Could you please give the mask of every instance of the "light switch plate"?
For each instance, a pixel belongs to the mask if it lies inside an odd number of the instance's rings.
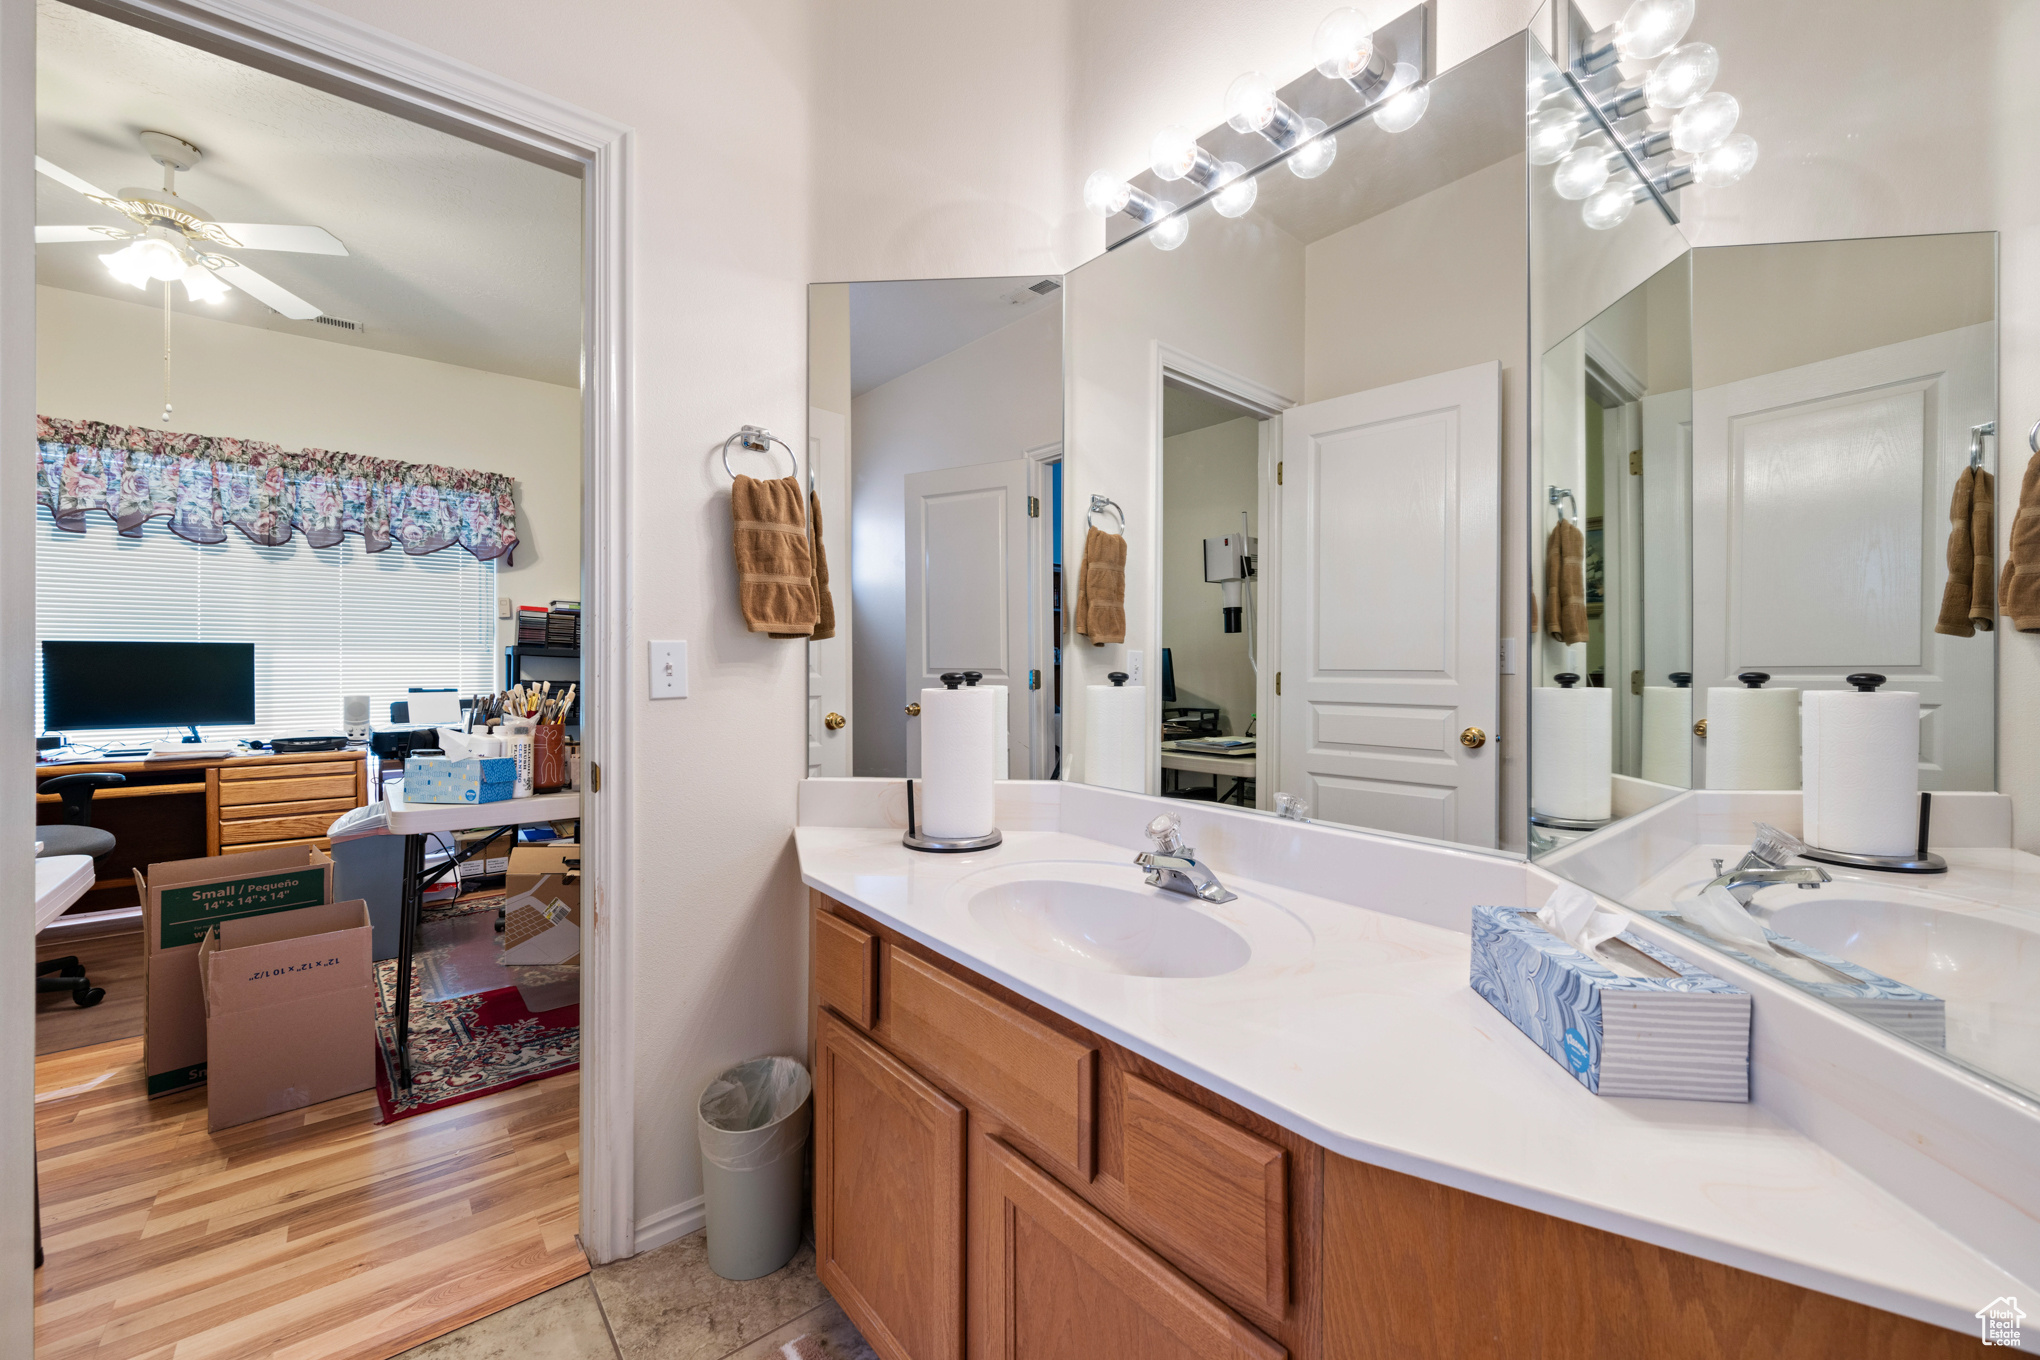
[[[1144,684],[1144,651],[1130,649],[1126,654],[1128,679],[1127,683],[1131,686],[1140,686]]]
[[[498,611],[497,616],[499,620],[511,619],[515,613],[513,597],[498,597]]]
[[[651,641],[649,645],[650,661],[650,698],[655,699],[687,698],[687,643],[683,641]]]
[[[1501,675],[1513,675],[1517,673],[1517,638],[1505,637],[1500,640],[1500,659],[1499,670]]]

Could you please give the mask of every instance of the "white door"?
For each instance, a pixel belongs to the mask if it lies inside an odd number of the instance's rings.
[[[1768,671],[1772,688],[1845,689],[1844,675],[1862,670],[1888,676],[1887,689],[1919,692],[1921,704],[1920,780],[1923,790],[1995,788],[1992,688],[1996,649],[1989,633],[1965,639],[1933,633],[1944,576],[1948,504],[1968,454],[1970,426],[1994,419],[1994,326],[1986,322],[1694,392],[1695,711],[1703,717],[1707,686],[1732,685],[1739,671]]]
[[[807,644],[809,668],[808,689],[809,777],[848,777],[852,772],[852,734],[849,729],[851,621],[849,564],[850,556],[845,421],[841,414],[811,407],[808,430],[808,466],[815,495],[820,502],[824,549],[834,577],[829,588],[836,608],[836,637]],[[831,716],[844,719],[831,728]]]
[[[1309,801],[1312,818],[1483,846],[1498,844],[1498,513],[1500,364],[1490,363],[1292,408],[1283,413],[1280,789]],[[1475,749],[1460,742],[1470,728],[1486,739]]]
[[[1000,777],[1028,777],[1028,568],[1027,461],[1023,458],[908,475],[905,479],[906,648],[904,705],[917,703],[922,689],[940,686],[942,672],[982,671],[982,684],[1007,686],[1010,766]],[[919,775],[919,723],[907,723],[907,769]]]
[[[1646,395],[1641,401],[1643,534],[1641,543],[1642,647],[1645,687],[1676,686],[1672,674],[1692,671],[1692,393],[1688,389]],[[1684,760],[1674,757],[1661,774],[1675,774],[1680,787],[1693,785],[1689,738]]]

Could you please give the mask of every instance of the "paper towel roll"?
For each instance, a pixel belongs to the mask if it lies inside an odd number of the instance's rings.
[[[1531,766],[1531,805],[1534,813],[1567,820],[1604,821],[1612,817],[1612,692],[1604,688],[1569,689],[1541,686],[1531,690],[1532,743]]]
[[[1091,685],[1086,687],[1085,704],[1083,783],[1137,792],[1145,791],[1147,710],[1144,686]]]
[[[1650,685],[1643,690],[1641,777],[1645,780],[1681,788],[1691,788],[1692,744],[1692,689]]]
[[[960,840],[988,835],[994,828],[994,766],[997,737],[995,718],[998,708],[996,696],[986,688],[933,688],[921,690],[921,788],[918,818],[923,836]]]
[[[1788,790],[1800,788],[1800,691],[1792,688],[1758,689],[1736,686],[1707,689],[1707,788],[1715,790]]]
[[[996,696],[996,715],[994,745],[995,749],[994,768],[996,779],[1025,778],[1026,774],[1015,775],[1011,773],[1010,752],[1010,703],[1008,687],[1001,685],[980,687]]]
[[[1804,841],[1818,848],[1851,854],[1908,855],[1917,849],[1919,777],[1919,695],[1911,692],[1810,691],[1805,694],[1803,715]]]

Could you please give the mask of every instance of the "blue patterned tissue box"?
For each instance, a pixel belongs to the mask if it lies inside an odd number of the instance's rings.
[[[515,759],[507,757],[475,758],[423,757],[406,760],[404,768],[404,800],[409,803],[483,803],[506,800],[513,796],[516,782]]]
[[[1614,938],[1676,975],[1668,977],[1628,977],[1548,931],[1531,912],[1520,908],[1478,906],[1473,909],[1470,986],[1591,1092],[1601,1095],[1747,1102],[1750,1002],[1748,993],[1627,931]]]

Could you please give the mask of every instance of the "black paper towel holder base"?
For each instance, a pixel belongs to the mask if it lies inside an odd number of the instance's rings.
[[[961,853],[992,848],[1002,843],[1002,834],[996,827],[984,836],[964,838],[950,838],[927,836],[920,832],[915,817],[914,780],[910,778],[905,781],[909,827],[902,839],[904,847],[928,853]]]
[[[1949,866],[1944,858],[1928,849],[1932,800],[1932,792],[1922,791],[1919,796],[1920,810],[1917,847],[1915,853],[1908,855],[1885,856],[1845,853],[1809,846],[1799,852],[1799,858],[1845,867],[1885,872],[1920,874],[1946,873]]]

